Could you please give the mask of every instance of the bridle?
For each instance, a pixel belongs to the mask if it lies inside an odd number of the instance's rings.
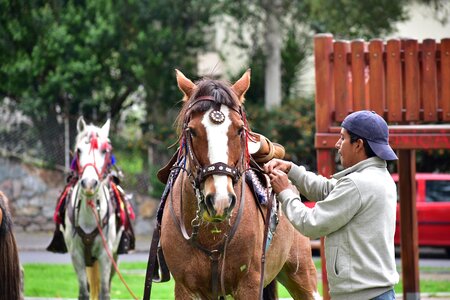
[[[235,166],[229,166],[227,163],[219,162],[204,166],[201,165],[193,149],[192,142],[192,138],[189,134],[189,129],[187,125],[190,121],[191,115],[190,111],[198,103],[207,101],[212,102],[213,110],[209,116],[212,122],[218,124],[222,123],[226,118],[220,110],[221,105],[213,96],[201,96],[192,101],[187,108],[183,124],[183,134],[181,138],[181,145],[180,150],[184,150],[190,159],[191,170],[195,170],[187,173],[192,177],[194,189],[200,189],[201,184],[211,175],[225,175],[231,178],[234,186],[238,182],[242,175],[248,167],[249,157],[247,149],[247,140],[248,128],[245,114],[241,106],[237,107],[233,106],[226,106],[230,109],[239,114],[244,122],[244,129],[241,135],[241,144],[243,151]]]
[[[183,134],[179,151],[179,157],[183,158],[184,164],[178,164],[172,168],[172,172],[182,170],[187,173],[196,196],[198,205],[195,219],[191,220],[192,230],[191,235],[188,234],[183,217],[183,212],[178,220],[173,207],[173,192],[169,202],[169,206],[172,218],[177,226],[184,239],[195,248],[199,249],[209,257],[211,262],[211,275],[212,293],[215,300],[219,295],[219,282],[221,287],[221,295],[225,297],[224,273],[226,250],[228,244],[234,236],[241,219],[243,213],[245,201],[245,180],[242,175],[246,172],[249,164],[249,156],[247,147],[248,127],[244,111],[241,106],[237,107],[226,106],[230,109],[238,113],[241,117],[244,123],[244,129],[241,135],[241,144],[244,150],[238,160],[236,166],[230,166],[224,162],[219,162],[204,166],[202,166],[193,150],[191,137],[188,133],[189,129],[187,126],[191,117],[190,110],[197,104],[201,102],[208,101],[212,102],[213,110],[210,114],[210,118],[212,122],[219,124],[223,122],[225,117],[220,110],[222,104],[216,101],[214,97],[210,96],[201,96],[192,101],[187,108],[183,124]],[[230,229],[223,237],[222,241],[217,244],[212,250],[205,247],[197,241],[198,232],[201,224],[201,219],[202,205],[204,205],[205,197],[201,189],[201,185],[208,177],[213,175],[225,175],[231,177],[234,187],[241,179],[241,198],[237,215],[233,224]],[[220,276],[218,268],[220,259],[223,260]],[[174,179],[169,180],[170,189],[173,190]],[[189,169],[186,168],[186,156],[190,160],[189,165]],[[183,202],[181,195],[180,202],[182,208]]]
[[[93,162],[88,163],[83,166],[80,165],[80,161],[77,153],[75,158],[76,166],[75,172],[76,171],[79,178],[81,178],[84,172],[87,167],[92,166],[94,169],[99,179],[101,180],[105,178],[107,174],[107,169],[111,162],[111,153],[112,147],[107,141],[102,144],[100,149],[106,151],[104,162],[103,166],[102,166],[101,170],[98,169],[95,157],[94,151],[99,149],[98,140],[98,135],[94,132],[89,133],[89,140],[85,143],[90,143],[90,147],[89,154],[91,154],[92,152]]]

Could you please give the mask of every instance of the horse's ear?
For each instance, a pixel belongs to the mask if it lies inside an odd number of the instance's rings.
[[[109,118],[101,128],[100,131],[102,136],[104,137],[108,137],[110,129],[110,120]]]
[[[179,89],[184,93],[183,101],[187,101],[191,96],[196,86],[192,81],[185,76],[182,72],[177,69],[175,69],[176,72],[176,76]]]
[[[244,96],[250,85],[250,79],[251,69],[247,69],[247,70],[242,76],[239,80],[236,81],[232,87],[233,91],[235,92],[238,97],[239,100],[242,104],[244,101]]]
[[[84,120],[83,116],[80,116],[77,121],[77,131],[80,132],[84,131],[84,130],[86,127],[86,122]]]

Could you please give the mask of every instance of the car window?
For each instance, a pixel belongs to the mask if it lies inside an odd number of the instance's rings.
[[[426,181],[426,202],[450,202],[450,182],[447,180],[430,180]]]

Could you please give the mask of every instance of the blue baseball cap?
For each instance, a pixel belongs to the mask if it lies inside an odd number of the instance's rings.
[[[341,126],[347,130],[363,138],[365,138],[373,151],[378,157],[384,160],[397,160],[398,158],[388,142],[389,133],[388,126],[384,119],[373,111],[363,110],[361,111],[353,112],[344,119]]]

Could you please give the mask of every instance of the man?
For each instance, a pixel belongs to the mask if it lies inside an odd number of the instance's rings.
[[[384,119],[372,111],[358,111],[347,116],[343,122],[340,137],[336,145],[344,170],[333,175],[331,179],[306,171],[304,167],[282,160],[273,160],[265,165],[265,170],[269,175],[273,189],[282,205],[283,212],[296,229],[306,236],[313,238],[325,236],[325,246],[326,264],[331,299],[395,299],[394,286],[398,282],[399,276],[396,270],[394,240],[397,192],[395,184],[386,167],[386,161],[398,159],[388,142],[388,127]],[[314,208],[307,208],[301,201],[299,195],[290,188],[289,178],[304,196],[317,202]]]

